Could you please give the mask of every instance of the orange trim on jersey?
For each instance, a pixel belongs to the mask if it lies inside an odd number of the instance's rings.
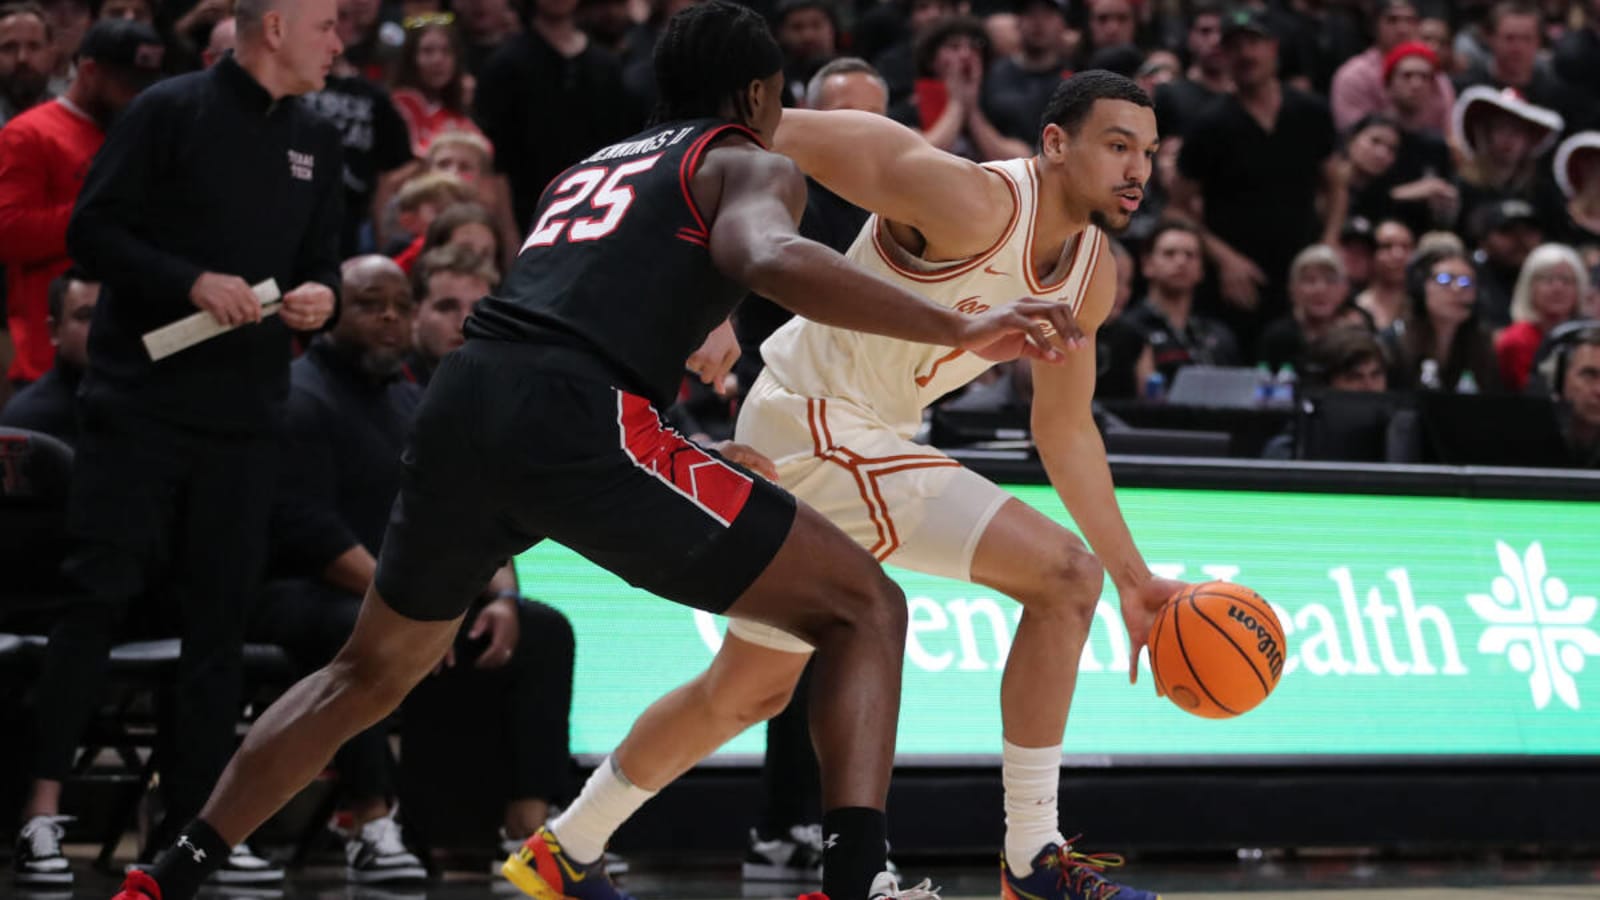
[[[1074,246],[1070,260],[1060,280],[1050,285],[1042,285],[1035,275],[1035,269],[1032,254],[1036,222],[1040,200],[1040,181],[1033,158],[1026,161],[1034,192],[1034,213],[1028,224],[1027,237],[1023,253],[1023,267],[1027,284],[1034,295],[1042,295],[1058,290],[1066,284],[1075,270],[1081,258],[1085,242],[1084,238],[1089,233],[1087,227],[1079,236]]]
[[[1097,229],[1092,249],[1084,270],[1084,275],[1071,308],[1075,314],[1082,309],[1092,283],[1097,265],[1107,241],[1104,232]]]
[[[914,380],[918,387],[926,387],[932,381],[940,367],[946,363],[955,360],[966,352],[960,348],[934,361],[926,375],[915,376]]]
[[[846,447],[835,446],[826,420],[826,399],[807,399],[808,424],[813,440],[815,457],[846,469],[854,480],[877,535],[877,541],[868,551],[881,563],[900,548],[901,542],[888,505],[878,483],[879,477],[909,470],[944,467],[960,467],[959,462],[938,454],[898,454],[881,457],[866,457]],[[901,463],[883,468],[886,463]]]
[[[700,158],[712,140],[731,131],[746,136],[762,149],[767,149],[760,137],[743,125],[727,124],[712,128],[695,141],[685,153],[680,162],[680,186],[688,208],[698,229],[681,229],[679,237],[692,236],[705,240],[709,240],[709,231],[702,214],[692,195],[689,182],[697,170]]]
[[[922,283],[935,283],[949,280],[971,271],[991,259],[1010,239],[1020,219],[1021,201],[1018,187],[1002,169],[990,169],[1001,175],[1013,197],[1013,214],[1002,236],[989,248],[980,254],[965,261],[958,261],[946,267],[923,272],[906,269],[896,262],[883,243],[883,230],[886,223],[881,217],[875,216],[872,231],[873,245],[881,260],[897,274],[910,280]]]

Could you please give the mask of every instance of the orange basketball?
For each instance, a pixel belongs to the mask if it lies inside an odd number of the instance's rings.
[[[1213,581],[1188,588],[1174,596],[1159,612],[1148,641],[1150,659],[1157,686],[1169,699],[1185,711],[1206,718],[1228,718],[1245,713],[1260,704],[1276,686],[1281,675],[1287,650],[1283,627],[1268,603],[1250,589],[1233,583]]]

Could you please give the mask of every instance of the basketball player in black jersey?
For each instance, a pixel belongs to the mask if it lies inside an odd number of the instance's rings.
[[[793,162],[763,149],[781,118],[782,55],[761,17],[744,7],[714,0],[674,16],[656,52],[662,124],[582,160],[550,183],[507,283],[468,319],[466,346],[447,357],[430,385],[403,458],[406,471],[370,589],[351,639],[335,660],[291,689],[257,721],[200,815],[148,872],[130,873],[118,900],[187,900],[227,852],[317,775],[345,740],[390,713],[450,647],[463,612],[502,562],[546,538],[563,543],[634,584],[675,602],[783,627],[817,647],[812,724],[822,770],[826,827],[835,840],[826,858],[825,889],[834,900],[910,895],[883,878],[885,801],[894,749],[906,614],[902,595],[870,556],[817,513],[779,488],[665,428],[656,414],[675,395],[687,359],[750,290],[823,323],[986,353],[1026,335],[1027,355],[1057,361],[1081,339],[1066,304],[1024,300],[977,317],[963,316],[855,269],[836,253],[796,234],[807,188]],[[671,719],[645,717],[589,782],[578,802],[622,821],[647,798],[716,748],[704,736],[728,733],[728,708],[703,702],[720,673],[716,666],[663,700]],[[564,834],[560,818],[507,863],[507,875],[541,900],[616,900],[591,834]],[[766,707],[776,713],[787,697],[772,697]]]

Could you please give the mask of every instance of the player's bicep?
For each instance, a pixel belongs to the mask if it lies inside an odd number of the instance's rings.
[[[790,160],[757,151],[723,161],[721,195],[709,235],[709,250],[713,263],[722,274],[748,286],[753,278],[752,272],[764,265],[783,238],[797,235],[797,223],[806,203],[804,180]]]
[[[1098,368],[1095,336],[1099,328],[1110,316],[1116,289],[1116,266],[1114,254],[1107,251],[1100,253],[1086,293],[1075,317],[1086,339],[1084,346],[1069,353],[1065,362],[1057,364],[1033,363],[1035,401],[1032,406],[1032,428],[1036,443],[1045,446],[1063,432],[1080,427],[1093,427],[1092,404]],[[1098,239],[1107,240],[1102,234]]]

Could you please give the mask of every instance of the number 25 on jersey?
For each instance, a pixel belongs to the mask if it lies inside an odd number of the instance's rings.
[[[536,247],[552,246],[564,237],[570,243],[596,240],[609,234],[617,228],[634,200],[633,188],[623,183],[625,179],[651,169],[663,154],[657,154],[610,168],[598,166],[578,170],[568,175],[553,189],[551,201],[522,247],[522,251]],[[590,215],[568,216],[580,207]]]

